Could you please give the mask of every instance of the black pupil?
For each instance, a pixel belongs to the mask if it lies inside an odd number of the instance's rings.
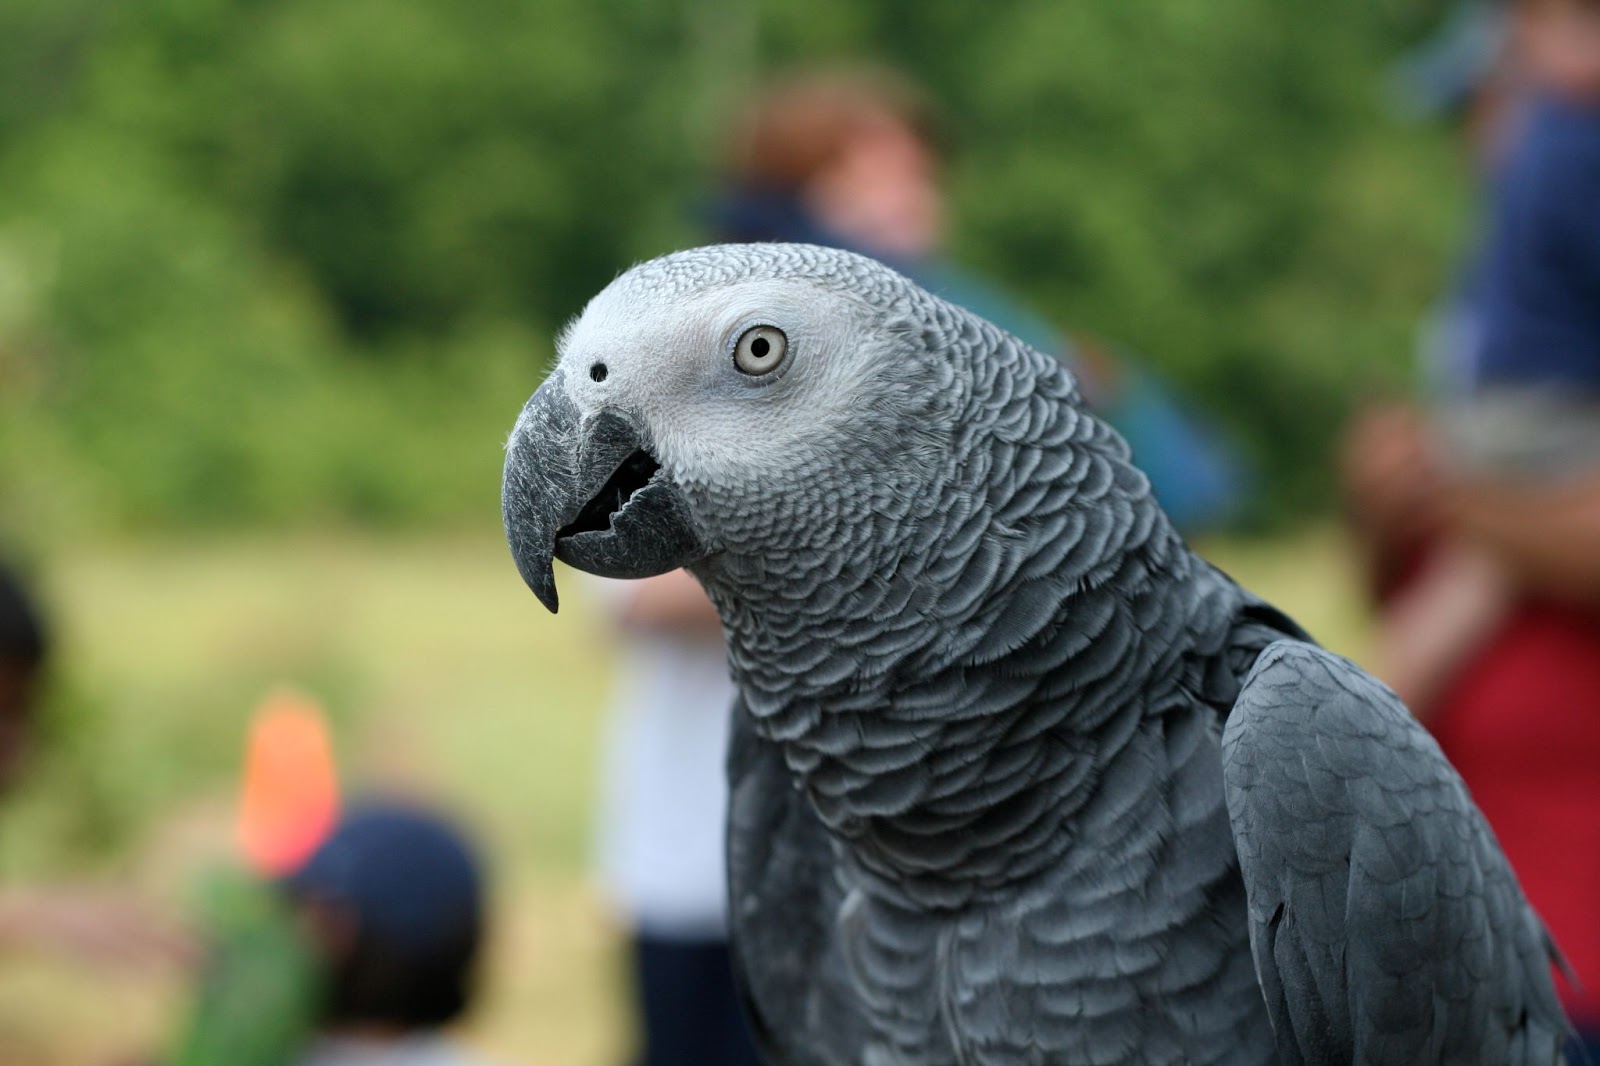
[[[771,348],[770,342],[764,337],[757,336],[751,343],[750,349],[753,355],[758,359],[765,358],[768,354]]]

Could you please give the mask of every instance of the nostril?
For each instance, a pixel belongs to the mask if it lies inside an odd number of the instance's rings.
[[[608,370],[606,366],[603,362],[597,362],[591,366],[589,373],[593,381],[597,382],[601,382],[605,381],[608,375]]]

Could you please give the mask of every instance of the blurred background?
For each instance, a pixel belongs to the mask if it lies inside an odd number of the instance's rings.
[[[1371,629],[1353,550],[1338,523],[1336,437],[1359,405],[1412,388],[1417,328],[1472,234],[1473,175],[1456,128],[1404,120],[1390,91],[1394,65],[1450,13],[1439,1],[1283,4],[1272,0],[951,4],[825,0],[540,0],[0,0],[0,554],[19,567],[51,619],[56,643],[29,770],[0,806],[0,892],[129,897],[152,924],[184,924],[206,871],[230,861],[250,713],[284,681],[323,708],[343,789],[396,788],[436,798],[480,841],[493,884],[484,989],[463,1030],[470,1045],[505,1062],[614,1066],[634,1038],[620,928],[595,885],[591,842],[603,722],[616,650],[602,606],[578,590],[551,619],[516,579],[498,525],[501,444],[549,364],[555,330],[628,264],[709,239],[731,125],[754,90],[796,65],[868,61],[900,72],[936,119],[947,255],[1056,326],[1116,339],[1224,444],[1249,493],[1197,537],[1205,552],[1346,654],[1367,655]],[[0,1065],[134,1061],[166,1045],[190,993],[184,964],[24,949],[0,953]]]

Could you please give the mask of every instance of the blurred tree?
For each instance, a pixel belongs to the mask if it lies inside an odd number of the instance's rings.
[[[1418,20],[1374,9],[1237,0],[1159,0],[1133,5],[1011,0],[988,5],[830,0],[509,3],[505,0],[9,0],[0,7],[0,445],[0,494],[65,527],[84,517],[145,523],[492,520],[500,438],[548,355],[550,333],[628,262],[698,239],[693,213],[732,94],[778,66],[844,57],[884,59],[925,83],[950,113],[958,252],[1061,321],[1130,343],[1230,423],[1262,466],[1277,517],[1326,498],[1325,450],[1338,417],[1372,378],[1393,381],[1451,242],[1464,188],[1443,139],[1393,127],[1380,111],[1381,69]]]

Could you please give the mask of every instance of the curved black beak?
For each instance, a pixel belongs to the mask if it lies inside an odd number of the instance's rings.
[[[551,560],[557,558],[578,569],[606,577],[639,578],[667,572],[702,558],[708,551],[692,525],[686,499],[644,447],[637,424],[620,413],[606,409],[585,421],[568,397],[559,373],[547,380],[528,402],[514,427],[507,451],[502,492],[502,510],[509,546],[523,580],[553,614],[559,607]]]

